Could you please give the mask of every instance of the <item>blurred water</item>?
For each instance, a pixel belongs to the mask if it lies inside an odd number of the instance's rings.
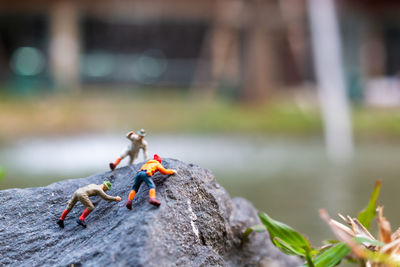
[[[355,159],[346,165],[331,165],[326,158],[322,139],[286,139],[251,136],[221,136],[153,135],[147,137],[150,155],[157,153],[163,157],[177,158],[185,162],[197,164],[213,171],[217,179],[227,190],[231,196],[242,196],[250,200],[259,209],[268,213],[274,218],[285,222],[307,235],[315,246],[320,245],[321,240],[333,237],[328,228],[318,216],[318,210],[325,207],[334,218],[338,212],[354,216],[365,206],[376,180],[381,177],[383,181],[382,195],[380,203],[385,205],[385,215],[392,223],[392,227],[400,226],[400,215],[396,206],[400,201],[400,196],[397,192],[400,185],[398,174],[400,170],[399,158],[400,154],[396,143],[374,143],[357,145]],[[0,183],[0,189],[16,187],[42,186],[61,179],[84,177],[90,174],[108,171],[108,162],[116,159],[129,143],[123,133],[110,135],[88,135],[66,138],[36,138],[22,140],[11,146],[3,147],[0,152],[0,162],[7,170],[6,178]],[[121,164],[127,164],[127,158]],[[141,153],[139,160],[143,160]]]

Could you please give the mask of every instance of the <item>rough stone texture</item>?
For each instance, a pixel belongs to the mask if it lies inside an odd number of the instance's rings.
[[[224,189],[217,183],[211,172],[193,164],[187,165],[177,160],[167,159],[162,162],[165,167],[179,170],[177,175],[167,176],[157,173],[153,177],[157,187],[157,197],[162,203],[158,209],[148,203],[148,187],[143,183],[133,202],[133,210],[128,210],[124,205],[139,164],[121,168],[114,171],[113,185],[108,194],[121,196],[123,200],[119,202],[107,202],[97,197],[91,198],[96,208],[86,219],[88,226],[85,230],[75,222],[84,208],[79,202],[68,215],[63,229],[59,228],[56,222],[72,193],[79,187],[92,183],[102,183],[103,179],[110,177],[110,172],[94,175],[87,178],[62,181],[42,188],[14,189],[0,191],[0,266],[125,266],[300,266],[298,259],[285,256],[272,245],[266,233],[250,235],[249,242],[242,246],[241,237],[244,230],[249,226],[259,223],[255,209],[249,202],[241,198],[231,199]]]

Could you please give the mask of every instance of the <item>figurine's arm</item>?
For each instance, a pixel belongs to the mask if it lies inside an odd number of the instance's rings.
[[[102,198],[107,201],[120,201],[120,199],[117,195],[117,197],[111,196],[107,194],[102,190],[99,190],[98,193],[98,195]]]
[[[157,168],[159,172],[163,173],[161,174],[165,174],[169,175],[177,173],[177,171],[172,169],[165,169],[160,163]]]
[[[132,140],[132,141],[136,139],[134,138],[135,132],[133,131],[131,131],[127,133],[126,137],[130,140]]]
[[[143,146],[142,148],[144,157],[146,161],[150,159],[149,158],[147,148],[147,142],[144,142]]]

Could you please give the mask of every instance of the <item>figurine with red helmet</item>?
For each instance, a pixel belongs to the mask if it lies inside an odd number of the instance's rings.
[[[130,191],[126,205],[127,209],[132,209],[132,201],[134,198],[136,193],[139,189],[140,186],[144,181],[150,189],[149,192],[149,203],[158,207],[161,203],[156,199],[155,185],[151,177],[158,171],[164,174],[169,175],[177,173],[177,171],[170,169],[166,169],[161,165],[162,159],[156,153],[153,159],[149,160],[140,168],[135,177],[131,192]]]

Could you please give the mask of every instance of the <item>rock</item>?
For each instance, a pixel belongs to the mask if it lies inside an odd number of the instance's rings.
[[[122,202],[107,202],[98,197],[91,198],[96,208],[86,219],[88,227],[84,229],[75,222],[84,208],[79,202],[66,218],[64,229],[59,228],[56,223],[68,200],[76,189],[91,183],[101,184],[103,180],[111,177],[110,172],[94,175],[87,178],[62,181],[45,187],[22,189],[12,189],[0,191],[0,266],[190,266],[300,266],[297,258],[288,257],[277,250],[269,241],[267,233],[252,234],[243,247],[241,241],[243,231],[248,227],[259,223],[255,209],[249,202],[241,198],[231,199],[224,189],[218,184],[211,172],[193,164],[187,165],[174,159],[167,159],[162,162],[165,167],[179,170],[177,175],[168,176],[157,173],[153,177],[157,187],[157,197],[162,203],[158,209],[148,203],[148,189],[146,185],[142,185],[133,202],[133,209],[129,210],[124,206],[139,164],[120,168],[113,172],[113,185],[108,194],[122,197]]]

